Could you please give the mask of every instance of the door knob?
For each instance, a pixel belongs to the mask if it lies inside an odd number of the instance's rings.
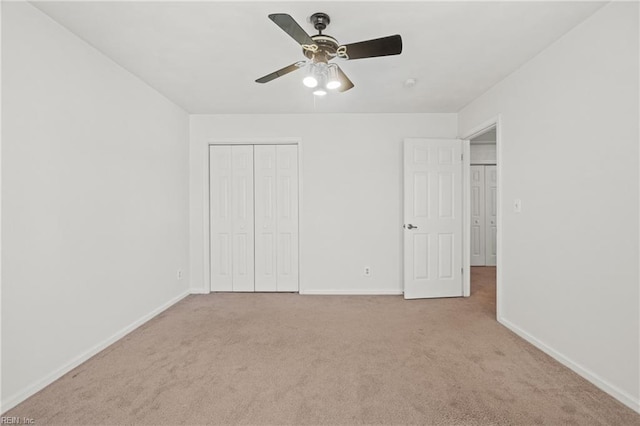
[[[418,227],[411,224],[408,224],[407,227],[409,229],[415,229],[413,228],[417,229]]]

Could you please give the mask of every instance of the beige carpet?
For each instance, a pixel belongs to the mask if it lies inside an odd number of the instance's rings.
[[[495,268],[474,268],[472,297],[468,298],[405,301],[399,296],[302,296],[294,294],[228,294],[194,295],[187,298],[6,414],[34,418],[37,424],[332,424],[443,424],[466,425],[504,424],[639,425],[640,416],[502,327],[495,320]]]

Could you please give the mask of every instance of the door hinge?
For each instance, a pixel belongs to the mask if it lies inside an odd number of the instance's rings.
[[[461,274],[464,274],[464,268],[461,268]]]
[[[462,152],[461,157],[461,161],[463,161],[464,155]]]

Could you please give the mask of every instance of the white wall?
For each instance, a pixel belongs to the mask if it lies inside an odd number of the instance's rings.
[[[42,387],[131,326],[186,293],[189,279],[176,280],[176,269],[188,267],[188,117],[185,112],[27,3],[2,2],[2,229],[2,412]]]
[[[461,111],[459,117],[461,136],[494,115],[501,114],[502,188],[503,207],[501,211],[503,236],[501,273],[503,278],[501,312],[503,322],[630,406],[639,411],[639,222],[639,109],[638,96],[639,56],[638,3],[615,3],[606,6],[503,81]],[[522,213],[515,214],[511,206],[515,198],[522,199]]]
[[[470,164],[474,165],[491,164],[497,164],[496,147],[495,141],[494,143],[470,143]]]
[[[204,251],[203,207],[206,146],[210,140],[225,139],[296,137],[301,139],[302,164],[301,175],[302,194],[300,214],[300,251],[301,291],[307,293],[402,293],[402,142],[404,137],[430,137],[455,138],[457,131],[457,114],[320,114],[316,115],[191,115],[190,188],[191,219],[190,223],[192,288],[202,292],[208,284],[203,281]],[[363,277],[364,266],[371,266],[372,277]]]

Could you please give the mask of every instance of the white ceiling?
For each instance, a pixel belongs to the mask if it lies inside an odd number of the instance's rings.
[[[600,8],[604,2],[365,2],[359,1],[237,2],[97,2],[93,1],[57,2],[32,2],[38,8],[143,80],[190,113],[297,113],[320,112],[456,112]],[[340,62],[341,67],[355,84],[352,90],[316,99],[301,83],[303,71],[297,71],[265,84],[254,83],[257,78],[304,58],[298,44],[266,17],[270,13],[289,13],[312,35],[316,33],[306,19],[317,11],[327,12],[332,22],[325,32],[344,44],[396,34],[402,34],[404,49],[402,55]],[[409,78],[418,79],[413,88],[404,87],[403,82]]]

